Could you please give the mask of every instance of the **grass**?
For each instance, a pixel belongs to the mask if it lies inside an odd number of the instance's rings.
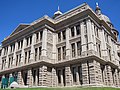
[[[90,88],[84,87],[70,87],[72,88],[68,87],[70,88],[66,87],[68,88],[26,88],[22,89],[24,88],[14,89],[15,90],[120,90],[120,88],[112,88],[108,87],[110,88],[106,87],[88,87]],[[9,89],[8,88],[8,90],[9,90]],[[10,88],[10,90],[11,90],[11,89]]]

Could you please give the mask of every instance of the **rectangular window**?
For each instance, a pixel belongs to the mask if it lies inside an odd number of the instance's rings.
[[[27,62],[27,52],[25,52],[25,65]]]
[[[40,34],[40,40],[42,40],[43,31],[41,31]]]
[[[32,36],[30,36],[30,46],[32,43]]]
[[[40,32],[36,33],[36,42],[40,41],[39,40],[39,33]]]
[[[13,53],[15,49],[15,44],[13,44]]]
[[[64,41],[66,38],[66,31],[62,31],[63,39]]]
[[[76,28],[76,34],[79,35],[80,33],[80,25],[77,25]]]
[[[16,67],[18,64],[18,54],[16,57]]]
[[[58,70],[58,82],[60,85],[61,81],[61,70]]]
[[[99,37],[99,29],[97,27],[96,32],[97,37]]]
[[[72,57],[75,57],[75,53],[76,55],[75,50],[75,43],[73,43],[72,45],[71,43],[72,51]]]
[[[61,40],[61,32],[59,32],[58,35],[58,42],[62,41]]]
[[[61,48],[58,48],[58,61],[62,60],[61,59]]]
[[[111,50],[108,48],[107,47],[108,55],[111,62]]]
[[[10,68],[10,66],[11,58],[9,58],[8,68]]]
[[[40,61],[41,53],[41,47],[39,47],[39,59]]]
[[[23,46],[23,40],[21,40],[21,49]]]
[[[21,53],[19,56],[19,66],[21,62]]]
[[[87,35],[84,35],[85,39],[85,42],[87,45],[86,47],[88,51],[88,38]]]
[[[20,48],[20,40],[18,43],[18,51]]]
[[[82,66],[78,66],[78,71],[80,84],[82,85],[83,84],[82,71]]]
[[[74,37],[75,36],[74,27],[71,27],[71,36]]]
[[[98,43],[96,43],[97,51],[99,56],[101,57],[101,55],[100,44]]]
[[[98,44],[99,55],[101,58],[101,55],[100,44]]]
[[[87,29],[86,20],[83,21],[84,25],[84,33],[86,36],[87,33]]]
[[[2,60],[2,69],[1,67],[2,71],[4,67],[4,60]]]
[[[11,53],[13,48],[12,45],[10,45],[11,51]]]
[[[73,67],[73,82],[76,82],[77,81],[76,74],[76,67]]]
[[[63,54],[63,59],[66,59],[66,46],[64,46],[63,48],[62,46]]]
[[[31,49],[28,53],[28,64],[30,60]]]
[[[77,42],[77,51],[79,57],[81,54],[81,42],[79,42],[81,41]]]
[[[13,63],[13,55],[11,58],[11,62],[10,67],[12,67]]]
[[[26,46],[28,46],[29,42],[29,38],[26,38]]]
[[[37,59],[37,48],[35,48],[35,62]]]

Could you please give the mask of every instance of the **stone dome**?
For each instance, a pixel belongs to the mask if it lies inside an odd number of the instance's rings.
[[[62,13],[59,8],[59,7],[58,5],[58,9],[54,14],[53,19],[54,19],[60,15],[62,15]]]
[[[110,19],[105,15],[101,14],[100,18],[106,22],[111,23]]]
[[[62,12],[58,10],[58,11],[55,12],[54,15],[61,15],[62,13]]]

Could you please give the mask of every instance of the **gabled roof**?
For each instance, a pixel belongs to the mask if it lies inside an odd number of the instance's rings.
[[[29,24],[19,24],[16,28],[10,35],[10,36],[16,33],[25,28],[29,26]]]

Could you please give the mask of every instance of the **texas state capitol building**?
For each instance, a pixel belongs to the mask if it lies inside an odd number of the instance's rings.
[[[12,77],[17,81],[19,85],[25,85],[30,87],[37,86],[59,87],[60,86],[84,86],[88,85],[93,86],[111,86],[120,87],[120,44],[118,40],[118,31],[114,27],[112,23],[107,16],[103,15],[99,6],[96,4],[96,11],[92,10],[88,4],[84,3],[83,4],[63,14],[59,10],[54,13],[54,17],[50,18],[49,16],[45,16],[29,24],[20,24],[12,33],[12,34],[5,38],[2,42],[0,66],[0,72],[1,80],[5,77],[8,81]]]

